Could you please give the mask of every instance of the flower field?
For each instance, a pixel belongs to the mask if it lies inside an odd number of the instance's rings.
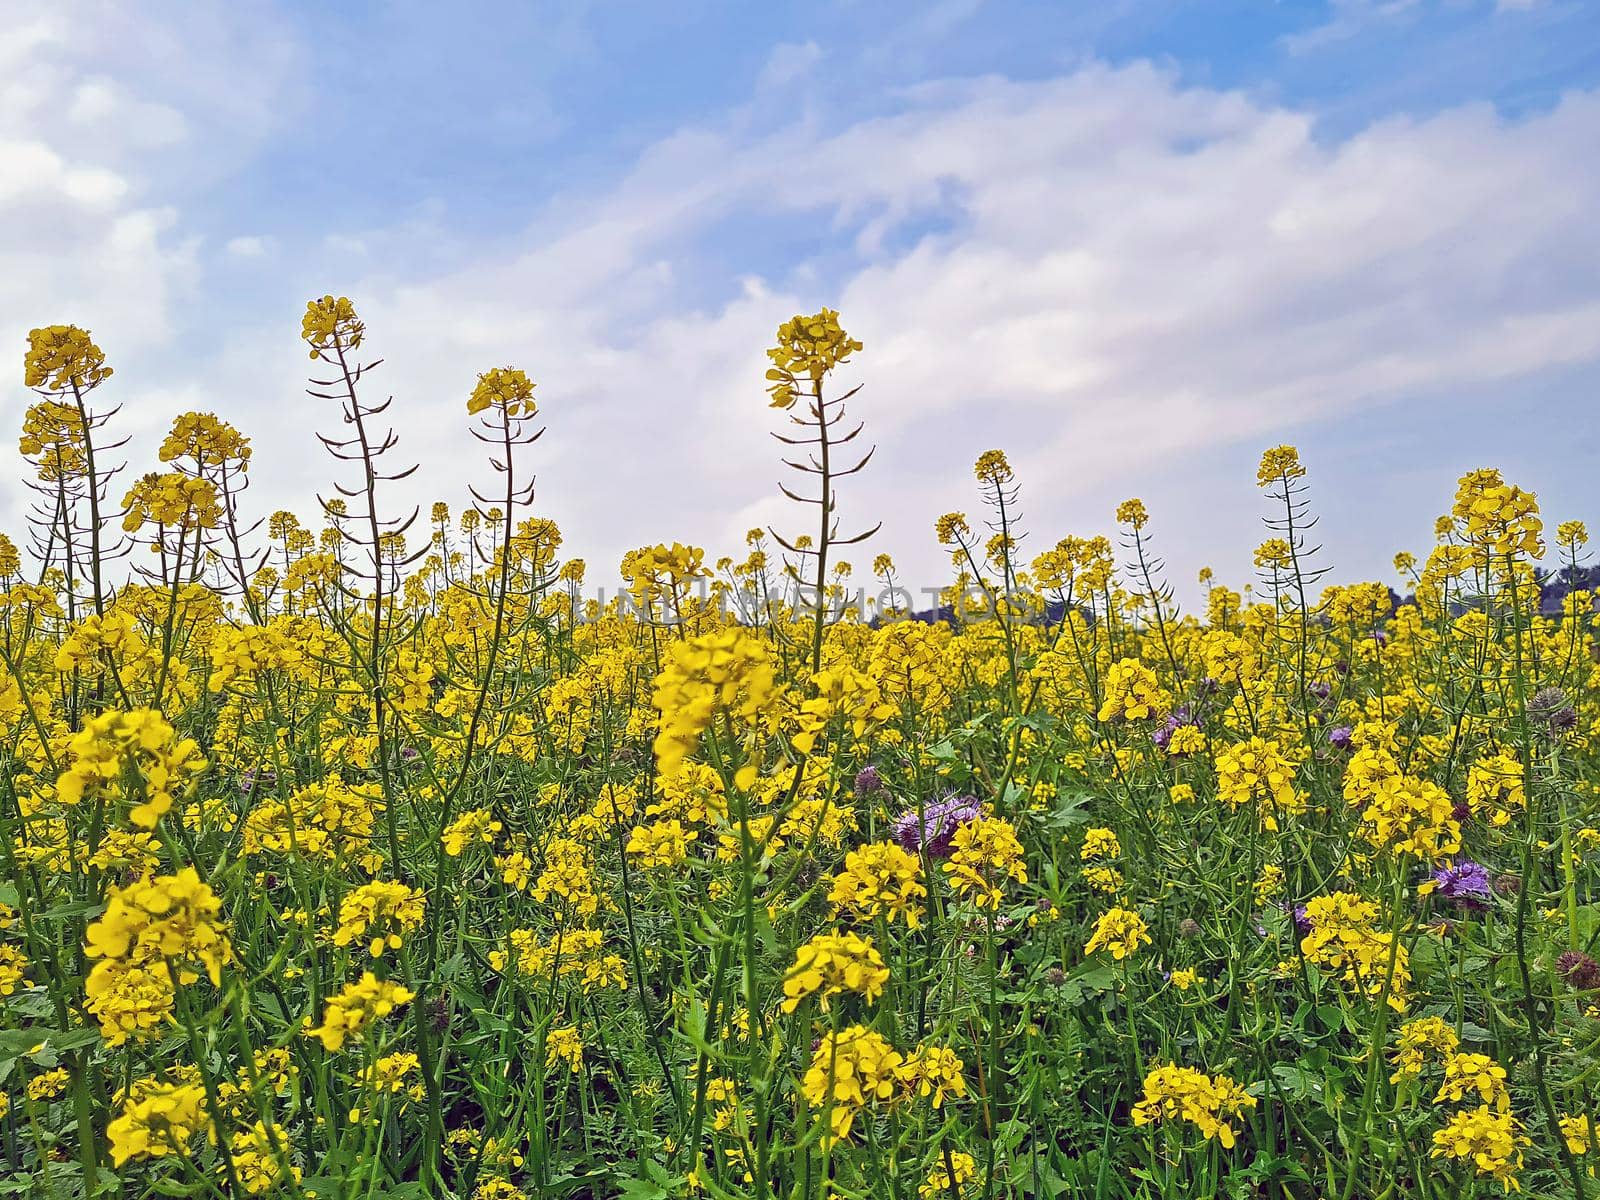
[[[642,547],[620,563],[625,592],[601,603],[531,493],[543,416],[526,373],[495,367],[460,402],[485,450],[465,511],[405,506],[404,399],[390,409],[365,327],[348,299],[322,297],[303,316],[312,393],[326,400],[330,486],[311,514],[251,511],[249,434],[208,413],[178,415],[149,474],[121,472],[114,375],[86,330],[56,325],[30,335],[21,449],[36,496],[27,529],[0,543],[0,1196],[779,1198],[1211,1197],[1364,1200],[1484,1195],[1595,1196],[1600,1065],[1600,678],[1581,523],[1543,520],[1534,495],[1486,468],[1464,474],[1431,547],[1398,555],[1392,580],[1338,584],[1312,544],[1313,480],[1293,447],[1267,449],[1258,474],[1265,531],[1251,581],[1202,580],[1205,611],[1181,614],[1159,556],[1159,515],[1129,499],[1101,537],[1017,527],[1022,481],[998,449],[978,456],[971,491],[928,527],[952,562],[939,619],[914,618],[868,515],[839,510],[836,481],[872,466],[852,409],[870,413],[868,353],[829,309],[779,327],[766,382],[793,528],[752,531],[738,559],[678,544]]]

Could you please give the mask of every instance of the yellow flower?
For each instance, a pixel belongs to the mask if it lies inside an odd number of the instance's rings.
[[[159,712],[148,708],[125,712],[109,711],[89,719],[68,745],[73,764],[56,779],[56,797],[67,806],[80,804],[86,796],[105,794],[130,802],[129,817],[138,828],[150,830],[173,805],[176,795],[184,793],[207,766],[193,739],[180,739]]]
[[[1405,992],[1410,980],[1408,950],[1393,935],[1376,929],[1377,906],[1352,893],[1337,892],[1312,899],[1306,904],[1306,920],[1312,928],[1301,941],[1301,951],[1308,962],[1342,972],[1345,982],[1371,999],[1386,995],[1389,1007],[1402,1012],[1406,1006]]]
[[[1002,818],[981,816],[960,824],[952,838],[952,852],[944,867],[953,889],[959,894],[969,896],[979,908],[997,909],[1004,895],[1002,888],[1007,879],[1026,884],[1028,878],[1021,845],[1013,826]]]
[[[948,1164],[941,1158],[937,1158],[924,1183],[919,1186],[919,1196],[924,1200],[948,1200],[953,1190],[958,1195],[965,1195],[967,1191],[966,1185],[975,1181],[977,1174],[977,1162],[973,1155],[960,1151],[949,1151]]]
[[[554,1067],[559,1063],[565,1062],[571,1073],[576,1075],[581,1069],[584,1045],[577,1027],[552,1028],[547,1034],[545,1041],[545,1062],[547,1068]]]
[[[719,711],[746,722],[754,721],[764,710],[774,691],[774,669],[768,649],[754,634],[732,628],[673,643],[665,666],[654,684],[653,705],[660,714],[660,727],[654,745],[660,774],[671,775],[698,744],[699,738]]]
[[[698,832],[686,830],[680,821],[672,819],[633,827],[625,852],[637,858],[641,867],[647,869],[675,866],[687,859],[690,843],[698,838]]]
[[[7,944],[0,944],[0,997],[11,996],[24,983],[28,960],[20,948]]]
[[[1532,1143],[1520,1131],[1518,1124],[1508,1111],[1495,1111],[1485,1104],[1475,1109],[1458,1112],[1451,1117],[1445,1127],[1434,1133],[1432,1156],[1472,1161],[1477,1174],[1497,1179],[1506,1190],[1521,1190],[1514,1174],[1523,1164],[1522,1148]]]
[[[319,1038],[327,1051],[335,1052],[343,1048],[346,1041],[361,1037],[368,1023],[386,1017],[397,1008],[414,999],[414,993],[395,983],[379,980],[371,971],[363,973],[359,981],[346,986],[342,991],[326,1000],[322,1025],[306,1028],[307,1035]]]
[[[1124,658],[1111,666],[1104,677],[1104,700],[1097,714],[1099,721],[1151,719],[1166,711],[1170,705],[1170,696],[1160,685],[1154,672],[1137,659]]]
[[[124,497],[123,530],[134,533],[146,524],[180,530],[213,529],[219,522],[222,510],[215,485],[208,479],[192,477],[178,472],[148,473],[135,482]]]
[[[1454,1054],[1459,1046],[1459,1039],[1452,1027],[1439,1017],[1421,1017],[1405,1023],[1399,1030],[1396,1047],[1392,1054],[1395,1070],[1389,1082],[1396,1083],[1419,1076],[1431,1057],[1443,1059]]]
[[[966,1094],[966,1084],[963,1074],[964,1062],[951,1048],[934,1045],[924,1044],[914,1049],[897,1071],[900,1081],[911,1091],[923,1098],[931,1098],[934,1110],[940,1109],[947,1094],[963,1098]]]
[[[974,469],[977,480],[984,483],[1003,484],[1013,479],[1013,472],[1003,451],[996,449],[986,451],[978,458]]]
[[[275,1189],[286,1172],[283,1166],[291,1150],[288,1131],[279,1126],[256,1121],[232,1135],[230,1145],[234,1170],[242,1186],[248,1195],[263,1195]],[[300,1168],[291,1164],[287,1168],[287,1175],[297,1184],[302,1175]],[[226,1170],[219,1166],[219,1172]]]
[[[822,1010],[827,1011],[830,996],[856,991],[872,1004],[880,996],[889,978],[889,971],[871,940],[852,933],[820,934],[798,948],[795,959],[784,979],[784,999],[781,1006],[784,1012],[792,1013],[806,997],[819,992]]]
[[[491,809],[479,808],[462,813],[447,826],[442,836],[443,848],[449,857],[459,857],[470,844],[492,845],[495,838],[503,829],[502,823],[494,818]]]
[[[1303,805],[1294,787],[1296,766],[1276,742],[1253,735],[1249,740],[1227,746],[1216,755],[1216,766],[1218,798],[1233,810],[1250,803],[1262,808],[1286,812],[1296,811]]]
[[[876,1102],[889,1102],[896,1098],[899,1090],[899,1070],[905,1059],[881,1035],[860,1025],[852,1025],[838,1032],[828,1031],[817,1045],[803,1080],[803,1091],[810,1104],[820,1112],[829,1108],[829,1134],[836,1139],[848,1138],[856,1118],[864,1108]]]
[[[1225,1075],[1210,1076],[1198,1070],[1169,1063],[1152,1069],[1144,1078],[1142,1099],[1132,1109],[1133,1124],[1140,1126],[1162,1120],[1180,1119],[1195,1125],[1206,1140],[1216,1139],[1224,1148],[1234,1147],[1236,1134],[1230,1120],[1257,1106],[1257,1100]]]
[[[130,1159],[163,1157],[186,1154],[190,1141],[209,1123],[203,1087],[198,1084],[163,1084],[148,1080],[145,1086],[136,1085],[133,1094],[107,1128],[113,1166],[119,1169]]]
[[[1559,1119],[1560,1130],[1569,1152],[1576,1156],[1582,1156],[1593,1152],[1600,1143],[1591,1119],[1585,1114],[1576,1116],[1564,1116]]]
[[[1119,839],[1114,831],[1108,828],[1092,828],[1086,831],[1083,843],[1080,849],[1080,859],[1084,861],[1099,859],[1116,859],[1120,857],[1121,852]]]
[[[347,946],[372,931],[369,947],[370,956],[377,959],[385,949],[399,949],[403,943],[403,935],[422,927],[425,911],[425,901],[423,893],[402,883],[390,881],[373,881],[346,892],[340,902],[338,927],[333,936],[334,945]]]
[[[1505,482],[1499,470],[1490,468],[1469,472],[1461,478],[1452,512],[1458,533],[1468,543],[1492,555],[1503,557],[1518,554],[1535,559],[1543,554],[1542,525],[1535,496]]]
[[[1294,550],[1289,541],[1283,538],[1275,537],[1263,541],[1255,550],[1253,561],[1257,567],[1280,569],[1286,569],[1292,564],[1294,557]]]
[[[65,1068],[57,1068],[42,1073],[29,1080],[26,1090],[27,1098],[36,1101],[47,1101],[58,1097],[65,1089],[69,1081],[69,1075]]]
[[[180,982],[188,983],[199,977],[190,964],[201,964],[214,984],[220,984],[221,967],[233,959],[232,946],[220,917],[221,903],[209,885],[200,880],[193,867],[184,867],[174,875],[153,877],[122,888],[111,887],[104,913],[86,929],[86,954],[91,958],[109,960],[96,965],[95,971],[108,969],[110,961],[126,960],[142,965],[168,961],[179,965]]]
[[[1428,863],[1460,851],[1461,828],[1453,816],[1454,804],[1446,791],[1430,781],[1398,773],[1382,778],[1372,787],[1370,797],[1362,811],[1362,835],[1375,847],[1392,849],[1396,854],[1410,854]]]
[[[1526,807],[1523,763],[1509,751],[1482,758],[1469,768],[1466,789],[1467,806],[1473,815],[1489,820],[1494,826],[1503,827],[1509,824],[1514,813]]]
[[[1115,518],[1118,523],[1131,526],[1135,530],[1141,530],[1148,522],[1148,512],[1142,500],[1137,498],[1131,498],[1120,503],[1115,510]]]
[[[805,383],[817,385],[826,373],[848,360],[851,354],[862,349],[862,343],[850,337],[839,324],[837,311],[824,308],[812,316],[798,315],[781,325],[777,332],[777,345],[767,351],[772,367],[766,372],[771,407],[788,409],[793,407]]]
[[[309,345],[311,359],[328,358],[335,361],[340,353],[358,348],[364,337],[364,326],[357,316],[352,303],[348,298],[328,295],[308,302],[302,325],[302,337]]]
[[[1151,943],[1147,925],[1137,912],[1117,907],[1113,907],[1099,917],[1091,936],[1084,949],[1085,955],[1091,955],[1102,949],[1108,950],[1114,959],[1120,961],[1136,953],[1140,946]]]
[[[1280,445],[1263,452],[1258,468],[1258,486],[1265,488],[1280,483],[1288,482],[1305,477],[1306,471],[1300,462],[1297,449],[1290,445]]]
[[[538,411],[532,395],[536,386],[522,370],[507,367],[492,369],[480,375],[467,403],[468,414],[477,414],[492,406],[503,411],[508,418],[532,418]]]
[[[921,862],[894,842],[881,842],[858,847],[847,854],[844,869],[833,877],[828,899],[836,912],[847,911],[869,922],[884,914],[892,925],[896,917],[902,917],[909,928],[916,928],[920,920],[927,891],[921,880]]]
[[[1448,1101],[1461,1102],[1474,1093],[1482,1104],[1491,1105],[1501,1112],[1510,1111],[1510,1097],[1506,1085],[1507,1074],[1505,1069],[1485,1054],[1455,1052],[1448,1054],[1444,1060],[1444,1081],[1435,1098],[1436,1102]]]
[[[75,326],[56,325],[30,330],[24,364],[24,381],[26,387],[58,394],[92,389],[114,373],[105,363],[104,354],[92,340],[88,332]]]

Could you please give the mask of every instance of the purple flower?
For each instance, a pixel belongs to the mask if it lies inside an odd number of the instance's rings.
[[[976,797],[950,795],[926,804],[921,812],[915,808],[907,809],[898,816],[893,825],[893,837],[907,852],[925,851],[931,858],[943,858],[949,854],[954,834],[958,827],[981,815],[981,805]]]
[[[1285,901],[1281,906],[1285,911],[1290,913],[1297,929],[1302,935],[1311,933],[1312,927],[1307,914],[1307,907],[1303,904],[1297,904]]]
[[[1326,702],[1332,694],[1332,687],[1327,681],[1316,681],[1309,685],[1308,692],[1320,702]]]
[[[275,772],[271,769],[263,769],[259,771],[253,768],[242,771],[239,781],[241,796],[248,797],[252,795],[257,785],[261,784],[268,788],[275,786],[276,778]]]
[[[1331,728],[1327,734],[1328,743],[1334,748],[1343,751],[1351,748],[1353,731],[1352,726],[1344,725]]]
[[[854,793],[859,797],[875,793],[883,788],[881,776],[875,766],[869,765],[862,768],[858,773],[854,782]]]
[[[1492,884],[1488,868],[1470,859],[1463,859],[1434,871],[1433,878],[1437,886],[1437,893],[1441,898],[1469,905],[1478,905],[1492,895]]]

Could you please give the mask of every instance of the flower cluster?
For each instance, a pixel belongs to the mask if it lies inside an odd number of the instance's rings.
[[[794,406],[804,384],[817,385],[827,373],[848,360],[851,354],[864,348],[861,342],[850,337],[840,325],[838,312],[825,308],[810,316],[797,316],[779,326],[776,345],[766,352],[772,363],[766,374],[772,407],[788,409]]]
[[[1209,1075],[1197,1069],[1170,1063],[1153,1068],[1144,1078],[1142,1098],[1133,1106],[1132,1119],[1136,1126],[1167,1120],[1182,1120],[1194,1125],[1206,1140],[1216,1139],[1224,1148],[1234,1147],[1237,1132],[1231,1121],[1257,1106],[1257,1100],[1226,1075]]]
[[[809,996],[817,993],[823,1011],[828,1010],[830,997],[848,992],[858,993],[870,1004],[878,999],[889,979],[889,972],[879,952],[870,939],[850,933],[819,934],[797,949],[795,959],[784,979],[782,1009],[790,1014]]]
[[[321,1025],[313,1026],[307,1018],[305,1034],[318,1038],[326,1050],[333,1052],[341,1050],[348,1041],[361,1038],[371,1023],[386,1017],[396,1009],[414,999],[414,993],[400,985],[378,979],[371,971],[363,972],[360,980],[347,986],[327,1000]]]

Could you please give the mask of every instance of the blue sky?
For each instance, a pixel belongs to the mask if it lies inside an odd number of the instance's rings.
[[[936,582],[944,568],[930,529],[939,511],[974,508],[970,463],[990,445],[1007,448],[1020,472],[1033,544],[1107,529],[1117,499],[1144,495],[1180,585],[1205,563],[1241,583],[1259,531],[1252,462],[1263,445],[1296,440],[1310,466],[1329,560],[1341,578],[1378,577],[1397,548],[1423,549],[1461,471],[1492,463],[1540,494],[1549,517],[1589,516],[1600,362],[1600,6],[1571,0],[1350,0],[1338,3],[547,3],[122,5],[25,2],[0,41],[0,338],[17,347],[31,324],[87,324],[112,356],[134,469],[144,469],[163,426],[181,408],[213,409],[257,439],[256,500],[311,515],[313,490],[328,477],[310,431],[329,416],[299,392],[298,312],[310,294],[348,293],[367,317],[406,449],[424,464],[408,500],[464,500],[467,477],[483,478],[460,406],[477,370],[512,362],[536,377],[551,431],[539,448],[540,502],[601,576],[632,545],[675,538],[734,553],[747,526],[785,522],[760,372],[770,329],[797,309],[833,304],[867,344],[853,379],[880,457],[843,500],[914,575]],[[20,489],[0,482],[7,524],[21,520]],[[14,426],[27,395],[16,385],[6,406]]]

